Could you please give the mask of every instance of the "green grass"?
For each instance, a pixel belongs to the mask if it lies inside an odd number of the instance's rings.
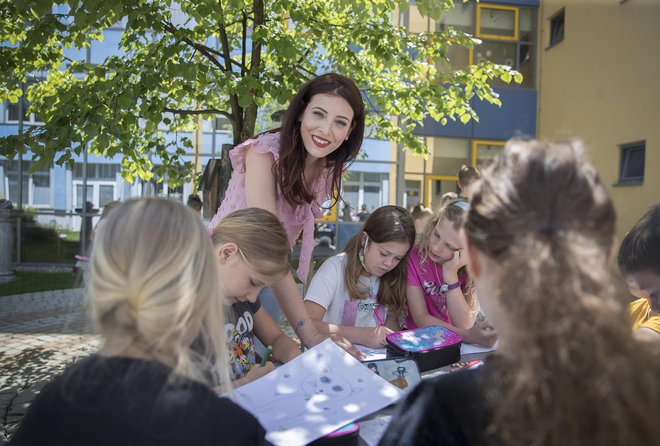
[[[16,279],[7,283],[0,284],[0,296],[19,294],[42,291],[73,288],[77,286],[74,276],[71,272],[56,273],[34,272],[15,272]]]

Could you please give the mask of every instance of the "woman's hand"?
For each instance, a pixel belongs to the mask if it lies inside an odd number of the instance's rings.
[[[329,338],[333,341],[339,346],[357,359],[360,360],[364,360],[365,356],[349,341],[345,338],[336,334],[330,334]]]
[[[493,327],[488,322],[484,321],[475,323],[470,329],[461,331],[461,335],[464,341],[471,344],[475,344],[487,347],[492,347],[497,340],[497,334]]]

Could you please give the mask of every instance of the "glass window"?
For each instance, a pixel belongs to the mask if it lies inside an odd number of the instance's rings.
[[[428,178],[428,191],[429,195],[426,201],[426,206],[431,208],[435,212],[439,208],[444,194],[449,193],[456,193],[456,182],[454,179],[440,178]]]
[[[645,155],[645,141],[622,145],[620,149],[621,151],[619,173],[619,184],[642,184],[644,179]]]
[[[404,204],[407,209],[411,210],[417,205],[421,203],[421,181],[407,180],[405,182],[405,189]]]
[[[26,82],[24,86],[24,91],[26,92],[16,104],[6,101],[7,119],[9,121],[19,121],[19,114],[20,102],[22,102],[23,112],[23,120],[28,123],[32,123],[43,122],[43,119],[39,115],[30,112],[29,108],[31,104],[27,99],[27,90],[35,84],[41,81],[39,77],[38,79],[31,79]]]
[[[550,20],[550,36],[549,47],[554,46],[564,40],[564,30],[565,26],[564,9],[563,9],[553,16]]]
[[[469,141],[465,139],[449,138],[433,137],[428,137],[429,149],[433,155],[432,162],[426,164],[432,169],[430,173],[434,175],[438,175],[455,177],[460,167],[464,164],[469,164]]]
[[[449,26],[457,30],[474,35],[474,7],[469,4],[456,4],[443,15],[436,25],[437,30],[444,30]],[[446,57],[451,61],[451,69],[466,69],[470,63],[469,49],[458,45],[454,45],[447,48]],[[437,61],[437,70],[446,72],[449,68],[444,61]]]
[[[29,170],[31,163],[30,161],[23,161],[22,166],[22,205],[27,206],[46,206],[50,205],[50,169],[45,169],[30,173]],[[19,190],[18,183],[19,179],[18,165],[18,161],[7,161],[4,162],[5,168],[6,181],[8,189],[7,194],[9,200],[16,206],[19,201]]]
[[[76,184],[76,194],[75,207],[81,209],[82,209],[83,205],[83,184]],[[93,185],[86,185],[87,192],[86,201],[94,203],[94,189]]]
[[[33,188],[33,194],[32,201],[34,205],[50,205],[50,171],[40,171],[32,174]]]
[[[476,167],[481,170],[488,166],[494,159],[503,149],[504,143],[484,143],[476,142]]]
[[[114,192],[115,188],[114,185],[99,185],[99,207],[105,207],[106,204],[114,200]]]
[[[517,40],[517,8],[501,7],[492,7],[484,5],[478,5],[478,27],[476,35],[480,37],[498,39]]]

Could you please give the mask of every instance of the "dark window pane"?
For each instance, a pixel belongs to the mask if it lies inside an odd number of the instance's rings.
[[[550,39],[549,46],[551,47],[563,41],[564,37],[565,20],[564,13],[564,9],[557,14],[551,18],[550,29]]]

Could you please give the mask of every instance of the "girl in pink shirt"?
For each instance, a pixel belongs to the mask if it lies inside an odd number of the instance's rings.
[[[358,88],[350,78],[331,73],[315,78],[302,87],[294,97],[283,117],[282,127],[278,130],[262,134],[239,145],[229,153],[234,171],[223,201],[211,224],[211,229],[228,213],[248,207],[259,207],[273,212],[282,221],[292,248],[302,232],[302,246],[297,274],[302,282],[306,283],[313,247],[314,218],[321,216],[320,207],[326,200],[338,201],[341,177],[347,165],[355,159],[362,144],[365,121],[364,104]],[[304,345],[311,347],[326,338],[316,328],[303,304],[302,297],[291,273],[271,286],[274,297]],[[347,343],[343,344],[350,351],[354,348]]]
[[[479,306],[475,289],[468,277],[465,266],[467,259],[463,250],[464,244],[459,232],[460,226],[469,209],[469,203],[461,198],[453,199],[442,205],[420,234],[418,244],[411,252],[408,259],[408,284],[406,292],[405,325],[408,329],[432,325],[440,325],[445,326],[460,334],[465,342],[488,346],[492,346],[496,340],[496,334],[487,324],[475,322]]]

